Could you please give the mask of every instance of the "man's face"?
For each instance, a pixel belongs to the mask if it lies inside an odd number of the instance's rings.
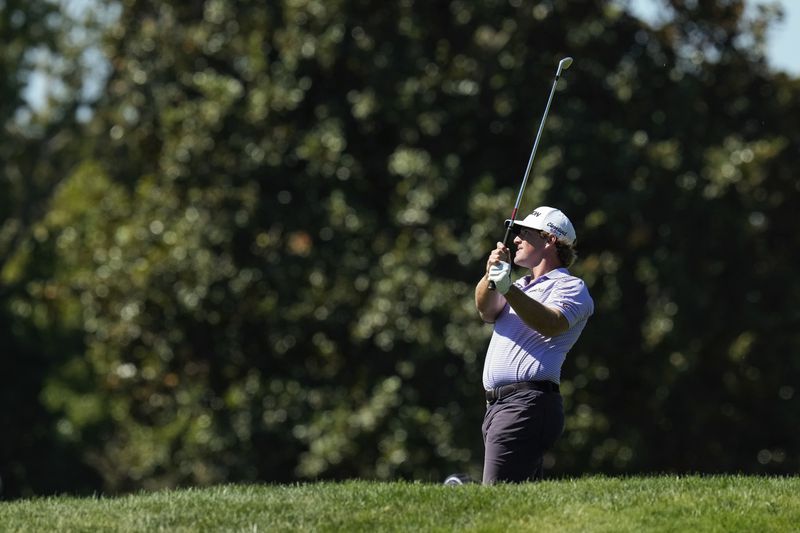
[[[549,238],[548,234],[540,230],[521,227],[515,227],[514,232],[516,236],[513,242],[517,249],[514,259],[514,264],[530,269],[537,265],[543,258],[545,247],[548,242]]]

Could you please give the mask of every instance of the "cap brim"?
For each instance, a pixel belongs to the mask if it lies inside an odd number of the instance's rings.
[[[551,230],[544,227],[538,226],[532,223],[525,223],[524,220],[514,220],[513,226],[523,227],[536,230],[545,231],[556,236],[557,239],[562,242],[568,244],[574,244],[576,241],[576,239],[570,240],[565,237],[561,238]],[[511,219],[506,219],[505,226],[508,227],[511,222]]]
[[[514,221],[513,225],[532,229],[540,230],[545,229],[529,223],[525,223],[524,220],[514,220]],[[511,221],[511,219],[506,219],[505,224],[506,228],[510,225]]]

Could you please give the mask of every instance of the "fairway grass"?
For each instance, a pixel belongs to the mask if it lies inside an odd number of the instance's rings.
[[[0,502],[0,531],[371,531],[556,531],[575,532],[710,531],[775,532],[800,531],[800,478],[730,476],[644,477],[621,478],[591,477],[526,484],[485,487],[479,485],[449,486],[428,483],[348,481],[289,485],[231,485],[208,488],[153,492],[117,497],[76,498],[64,496]]]

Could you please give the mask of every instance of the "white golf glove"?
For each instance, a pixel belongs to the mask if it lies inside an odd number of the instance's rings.
[[[510,277],[511,269],[511,265],[505,261],[490,267],[488,280],[494,281],[496,290],[501,294],[505,295],[510,288],[512,282]]]

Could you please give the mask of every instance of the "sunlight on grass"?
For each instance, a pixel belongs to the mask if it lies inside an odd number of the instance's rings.
[[[550,531],[788,531],[800,524],[800,478],[776,478],[735,476],[689,477],[586,478],[489,487],[477,485],[453,486],[403,482],[385,483],[357,481],[280,485],[225,486],[137,494],[114,498],[51,497],[0,503],[0,529],[15,531],[85,531],[89,530],[132,531],[478,531],[535,530],[545,523]]]

